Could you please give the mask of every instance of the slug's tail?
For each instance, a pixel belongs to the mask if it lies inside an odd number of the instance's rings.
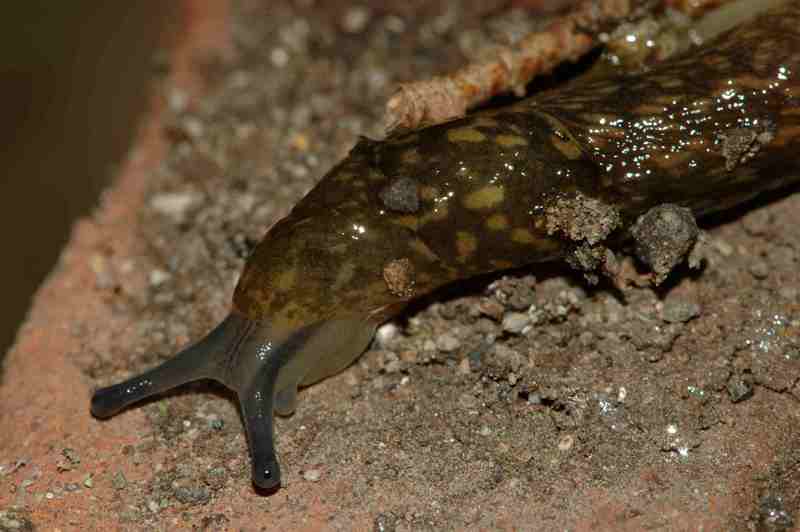
[[[374,330],[374,325],[360,321],[327,321],[302,327],[291,331],[279,330],[266,321],[250,320],[236,313],[232,313],[204,338],[159,366],[131,379],[96,391],[91,402],[91,412],[97,418],[108,418],[135,402],[196,380],[214,379],[236,392],[245,424],[252,461],[252,482],[259,488],[271,490],[280,485],[280,469],[274,445],[274,413],[288,415],[294,411],[298,386],[315,382],[342,369],[364,350]]]

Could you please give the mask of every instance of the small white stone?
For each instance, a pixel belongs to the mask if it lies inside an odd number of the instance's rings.
[[[398,335],[399,329],[395,324],[390,322],[383,325],[377,329],[375,336],[375,340],[379,346],[384,347],[394,338]]]
[[[520,334],[530,323],[530,317],[526,314],[514,312],[510,312],[505,314],[502,321],[502,326],[503,330],[512,334]]]
[[[304,471],[303,476],[304,480],[311,482],[316,482],[320,480],[321,476],[321,471],[317,469],[313,469]]]
[[[368,9],[360,6],[356,6],[347,10],[344,16],[342,23],[344,30],[349,33],[359,33],[365,28],[370,18],[370,13]]]
[[[184,218],[188,209],[202,200],[202,195],[194,192],[181,192],[177,193],[164,193],[154,196],[150,201],[150,206],[155,210],[162,214],[173,218],[179,221]]]
[[[284,49],[279,47],[273,49],[270,54],[270,61],[272,65],[278,68],[283,68],[288,64],[289,58],[289,53]]]
[[[170,274],[164,270],[157,269],[150,271],[149,280],[151,286],[157,287],[165,282],[171,278]]]
[[[443,334],[442,336],[438,337],[436,341],[436,345],[439,350],[443,352],[450,352],[454,351],[460,347],[461,343],[459,339],[452,335],[448,334]]]

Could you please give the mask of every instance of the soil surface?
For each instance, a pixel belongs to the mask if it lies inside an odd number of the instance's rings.
[[[254,243],[363,135],[380,137],[382,106],[395,84],[442,74],[474,58],[484,43],[535,27],[531,16],[496,8],[504,3],[386,2],[368,7],[354,2],[241,1],[228,11],[196,9],[191,27],[169,59],[171,75],[159,80],[160,102],[119,178],[95,216],[78,224],[55,272],[41,290],[5,366],[0,397],[0,530],[62,529],[423,530],[464,529],[576,530],[792,530],[800,518],[800,278],[800,195],[791,189],[700,223],[707,234],[703,269],[676,268],[659,289],[633,287],[621,292],[605,281],[594,287],[562,263],[543,265],[472,280],[416,302],[403,316],[382,327],[367,353],[345,372],[302,391],[297,412],[276,426],[285,485],[270,497],[253,491],[245,436],[234,398],[221,386],[200,382],[101,422],[88,415],[91,391],[153,367],[224,318],[239,273]]]

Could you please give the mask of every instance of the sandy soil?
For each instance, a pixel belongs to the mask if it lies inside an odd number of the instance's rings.
[[[344,1],[309,7],[299,2],[237,2],[230,13],[199,11],[172,59],[172,76],[158,81],[164,103],[152,117],[122,174],[94,217],[79,223],[59,264],[42,289],[4,367],[0,401],[0,530],[60,529],[427,530],[458,529],[579,530],[792,530],[800,513],[800,196],[790,190],[702,223],[708,234],[707,262],[701,272],[679,267],[660,289],[592,287],[561,263],[468,281],[414,304],[401,318],[382,328],[370,350],[347,371],[301,392],[298,412],[276,423],[285,487],[267,498],[252,490],[246,441],[234,400],[222,387],[202,382],[99,423],[88,414],[90,391],[151,367],[208,330],[225,315],[243,261],[261,235],[363,135],[379,136],[382,105],[395,83],[443,73],[466,61],[496,32],[526,27],[526,17],[495,12],[488,2],[476,7],[391,1],[370,9]],[[206,52],[201,66],[186,59],[198,49]]]

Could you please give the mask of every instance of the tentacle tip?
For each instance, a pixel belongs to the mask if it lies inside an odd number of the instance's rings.
[[[261,460],[253,459],[252,482],[259,490],[270,491],[277,490],[281,484],[281,475],[279,463],[276,459]]]
[[[90,410],[93,417],[100,419],[105,419],[111,417],[119,411],[123,407],[114,393],[113,387],[107,387],[101,388],[95,391],[91,399],[91,403]]]

